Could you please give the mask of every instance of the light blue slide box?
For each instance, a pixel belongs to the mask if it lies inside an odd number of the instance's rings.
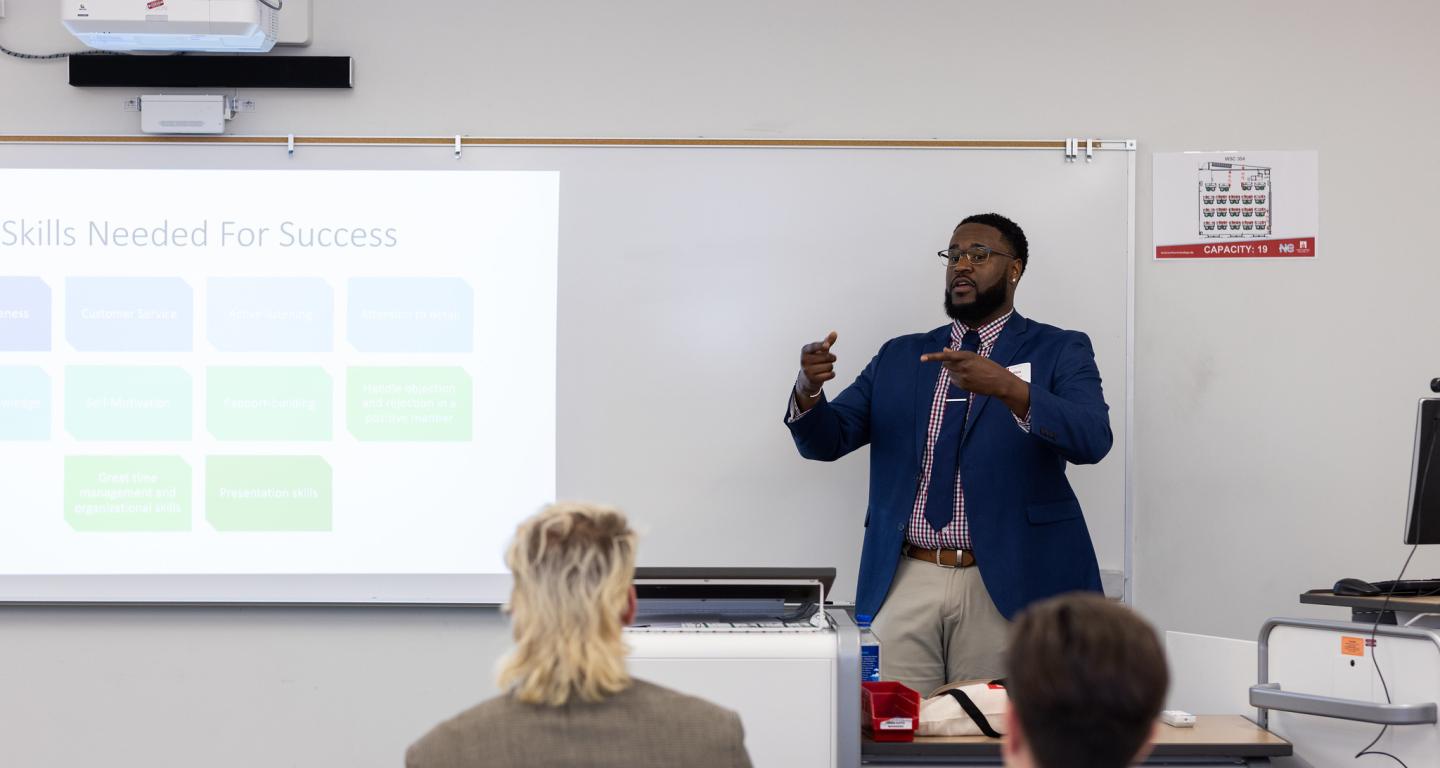
[[[191,352],[193,340],[193,293],[190,285],[178,277],[73,277],[66,279],[66,337],[73,348],[80,351],[140,351]]]
[[[51,289],[40,277],[0,277],[0,351],[49,351],[51,347]]]
[[[390,277],[386,278],[351,278],[349,282],[347,340],[357,351],[385,353],[467,353],[473,351],[473,291],[467,282],[458,278]]]
[[[217,350],[228,352],[286,352],[299,353],[330,352],[333,347],[333,289],[321,278],[271,278],[228,277],[207,279],[207,338]]]
[[[29,366],[0,366],[0,440],[49,440],[50,434],[51,396],[49,376],[41,368]]]

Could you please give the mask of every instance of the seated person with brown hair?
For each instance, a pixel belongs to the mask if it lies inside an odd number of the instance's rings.
[[[1070,593],[1031,605],[1016,621],[1012,635],[1007,686],[1011,704],[1007,714],[1003,750],[1005,765],[1014,768],[1120,768],[1143,761],[1149,752],[1168,685],[1168,672],[1161,644],[1151,626],[1132,610],[1091,593]]]
[[[504,665],[499,682],[505,692],[437,726],[407,750],[408,768],[545,768],[551,766],[651,768],[750,768],[738,714],[699,699],[628,676],[622,631],[636,613],[635,572],[636,536],[621,512],[606,506],[556,503],[521,524],[505,558],[515,580],[509,605],[516,648]]]

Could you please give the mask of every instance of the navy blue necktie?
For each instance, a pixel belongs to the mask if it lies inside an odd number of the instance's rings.
[[[960,442],[968,412],[970,393],[958,388],[952,381],[945,394],[944,413],[939,434],[934,445],[927,497],[924,512],[927,521],[936,532],[940,531],[954,519]],[[976,330],[968,330],[961,339],[961,351],[978,352],[980,337]]]

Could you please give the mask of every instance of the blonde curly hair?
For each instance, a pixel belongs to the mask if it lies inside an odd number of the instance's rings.
[[[625,665],[626,647],[622,640],[623,621],[634,576],[637,538],[622,512],[610,506],[562,501],[549,506],[520,525],[505,558],[515,581],[508,606],[516,648],[503,663],[498,685],[526,703],[561,706],[575,698],[595,702],[626,689],[631,681]]]

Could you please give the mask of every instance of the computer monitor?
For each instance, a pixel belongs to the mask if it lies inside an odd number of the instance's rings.
[[[1440,398],[1424,398],[1418,402],[1416,431],[1405,533],[1405,544],[1440,544],[1440,444]]]

